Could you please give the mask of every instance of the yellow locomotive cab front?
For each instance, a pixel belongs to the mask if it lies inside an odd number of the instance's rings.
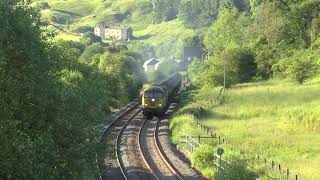
[[[164,96],[165,98],[164,93],[160,88],[157,88],[153,87],[155,88],[150,88],[144,91],[142,97],[142,108],[145,115],[151,114],[149,115],[156,114],[161,114],[163,111],[165,105]]]

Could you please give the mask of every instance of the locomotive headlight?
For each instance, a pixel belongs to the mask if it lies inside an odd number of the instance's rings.
[[[148,106],[148,104],[145,104],[145,106]]]
[[[156,101],[154,100],[156,99],[152,99],[152,102]]]
[[[159,107],[163,106],[161,105],[163,104],[159,104]]]

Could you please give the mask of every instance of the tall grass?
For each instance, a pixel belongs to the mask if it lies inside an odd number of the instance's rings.
[[[208,115],[204,120],[204,124],[212,128],[237,147],[251,153],[271,158],[285,165],[292,170],[301,174],[308,179],[320,179],[320,172],[319,174],[320,162],[320,81],[313,81],[303,85],[297,85],[288,83],[281,81],[270,81],[267,82],[237,85],[226,92],[224,104],[220,106],[209,109]]]

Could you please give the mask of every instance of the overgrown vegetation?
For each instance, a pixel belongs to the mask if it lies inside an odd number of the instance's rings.
[[[252,1],[250,13],[247,11],[242,12],[239,8],[229,7],[221,9],[218,19],[213,24],[205,35],[204,40],[205,45],[209,50],[210,59],[202,64],[196,64],[192,67],[194,78],[200,80],[204,84],[222,84],[221,78],[223,74],[222,68],[225,61],[227,72],[227,85],[249,81],[253,79],[268,79],[274,77],[280,77],[292,80],[301,84],[307,80],[319,74],[319,59],[316,39],[319,38],[319,16],[320,2],[312,0],[306,1],[288,1],[287,3],[270,1]],[[235,54],[234,58],[231,54]]]
[[[94,58],[87,56],[81,64],[78,59],[85,49],[85,45],[76,42],[54,41],[52,36],[41,29],[41,21],[38,13],[32,8],[22,1],[0,1],[0,120],[0,140],[1,144],[0,155],[0,179],[96,179],[100,176],[95,162],[99,131],[96,127],[110,111],[113,107],[117,108],[137,96],[143,81],[141,66],[136,65],[137,60],[133,53],[125,52],[112,54],[100,51],[93,54]]]

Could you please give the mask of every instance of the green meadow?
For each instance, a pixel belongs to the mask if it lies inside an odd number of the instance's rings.
[[[320,179],[320,175],[319,171],[320,163],[320,81],[314,81],[301,85],[297,85],[281,81],[272,81],[268,82],[256,83],[238,85],[226,91],[224,102],[223,104],[214,108],[210,109],[209,114],[203,121],[204,124],[212,128],[220,134],[235,146],[247,152],[273,159],[309,179]]]
[[[199,134],[198,130],[191,130],[195,123],[193,119],[187,114],[186,109],[194,107],[203,107],[205,111],[200,119],[203,124],[211,128],[229,142],[232,146],[249,154],[258,155],[282,164],[286,168],[306,179],[320,179],[319,167],[320,169],[320,79],[309,82],[303,85],[299,85],[283,81],[274,80],[263,82],[242,84],[236,85],[229,89],[227,89],[221,104],[211,106],[207,103],[211,100],[209,93],[213,94],[218,91],[206,88],[192,92],[192,101],[179,110],[178,115],[173,120],[171,124],[173,131],[173,142],[177,143],[178,132],[188,131],[195,134]],[[178,122],[187,119],[191,122],[186,125],[177,126]]]

